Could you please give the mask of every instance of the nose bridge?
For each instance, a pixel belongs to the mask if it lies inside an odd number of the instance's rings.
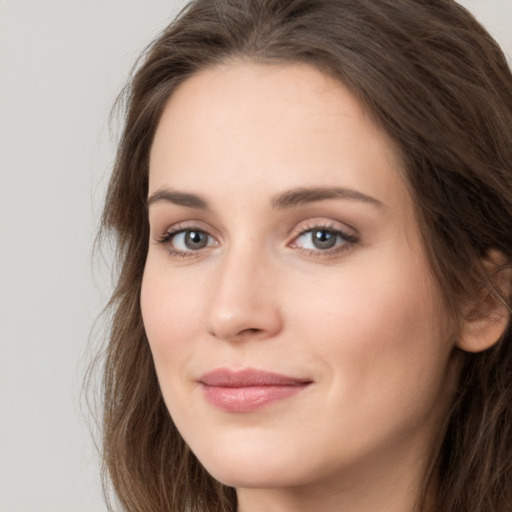
[[[256,242],[247,239],[233,244],[217,264],[217,277],[214,281],[214,287],[211,293],[211,299],[207,323],[207,330],[216,337],[224,339],[236,339],[240,337],[249,335],[270,336],[275,334],[280,328],[279,306],[271,283],[275,276],[269,256]]]

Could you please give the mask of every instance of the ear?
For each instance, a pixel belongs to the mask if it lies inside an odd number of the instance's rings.
[[[502,252],[491,250],[483,262],[491,283],[482,286],[478,299],[468,307],[462,326],[460,336],[456,344],[461,349],[468,352],[481,352],[491,347],[499,341],[505,332],[511,319],[510,298],[512,294],[512,267],[506,267],[507,259]]]

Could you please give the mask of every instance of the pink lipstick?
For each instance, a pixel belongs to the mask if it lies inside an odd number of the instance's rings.
[[[303,390],[311,384],[311,380],[301,379],[254,369],[235,371],[221,368],[212,371],[200,377],[198,381],[201,385],[206,399],[213,405],[227,412],[249,412],[254,411],[272,402],[292,396]]]

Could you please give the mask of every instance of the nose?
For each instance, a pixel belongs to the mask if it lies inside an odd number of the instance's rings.
[[[207,316],[207,331],[216,338],[231,341],[239,341],[243,339],[263,339],[270,338],[279,333],[282,328],[282,317],[280,312],[276,271],[263,255],[254,253],[249,250],[234,250],[217,265],[209,309]]]

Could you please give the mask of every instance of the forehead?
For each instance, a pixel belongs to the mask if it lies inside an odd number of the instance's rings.
[[[386,201],[386,196],[406,193],[400,177],[402,165],[399,154],[390,138],[371,119],[365,110],[343,84],[306,64],[263,64],[239,61],[206,69],[183,82],[169,99],[156,132],[150,158],[150,191],[170,185],[180,188],[218,188],[220,183],[231,190],[250,190],[254,193],[260,188],[268,187],[269,181],[276,190],[300,186],[327,186],[338,185],[359,189],[364,193],[378,195]]]

